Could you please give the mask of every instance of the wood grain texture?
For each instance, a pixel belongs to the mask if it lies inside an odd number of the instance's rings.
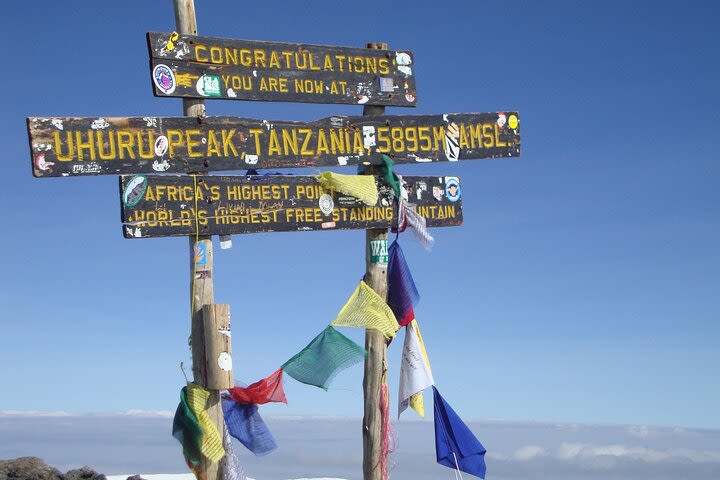
[[[376,206],[368,206],[351,196],[323,189],[315,177],[282,175],[254,176],[208,176],[196,177],[181,175],[139,175],[120,177],[121,213],[125,238],[142,238],[187,235],[213,235],[270,232],[377,228],[389,228],[393,222],[393,193],[389,186],[376,179],[379,196]],[[459,179],[455,177],[424,177],[404,176],[403,181],[409,197],[409,203],[414,204],[418,212],[426,218],[429,227],[453,226],[462,224],[462,205]]]
[[[202,305],[214,303],[214,292],[212,275],[213,257],[213,249],[211,237],[197,235],[189,237],[190,271],[191,334],[191,345],[193,361],[193,371],[195,382],[203,378],[203,358],[205,349],[202,316]],[[173,5],[177,31],[184,34],[197,34],[197,23],[194,0],[173,0]],[[206,406],[206,410],[211,420],[223,437],[225,425],[219,390],[211,390]],[[212,462],[203,456],[199,467],[207,480],[222,480],[224,476],[223,468],[220,462]],[[183,99],[183,115],[188,117],[201,118],[205,116],[205,108],[203,100],[193,99]],[[206,260],[205,265],[198,265],[196,261],[198,249],[202,247]]]
[[[334,116],[308,123],[227,117],[34,117],[27,119],[33,173],[36,177],[144,173],[179,173],[250,169],[289,168],[381,164],[381,154],[389,155],[396,164],[418,164],[441,161],[450,161],[520,156],[520,122],[517,112],[491,112],[487,113],[452,113],[439,115],[369,116]],[[194,111],[202,111],[202,104],[186,106]]]
[[[380,402],[380,388],[384,380],[387,369],[386,352],[387,348],[385,336],[378,330],[366,329],[365,346],[367,353],[364,364],[363,386],[364,402],[363,427],[363,480],[383,480],[383,474],[381,464],[383,429],[383,414]],[[365,282],[383,299],[387,299],[387,264],[371,262],[371,242],[387,242],[388,232],[386,225],[381,228],[374,228],[366,230],[365,253],[366,265]],[[363,116],[370,117],[378,117],[384,115],[385,107],[369,105],[364,107]],[[365,169],[364,174],[378,177],[381,173],[380,168],[375,166],[370,166]],[[370,49],[382,51],[388,49],[387,44],[381,43],[371,43],[366,46]],[[428,198],[435,198],[428,194]]]
[[[364,105],[387,105],[413,107],[417,104],[413,53],[408,51],[383,51],[344,47],[218,38],[151,32],[147,34],[150,57],[150,71],[154,95],[161,97],[179,97],[194,98]]]
[[[211,390],[226,390],[234,387],[232,365],[232,350],[230,328],[230,306],[226,304],[213,304],[211,305],[203,305],[202,310],[204,333],[204,343],[205,347],[204,362],[206,372],[204,388]]]

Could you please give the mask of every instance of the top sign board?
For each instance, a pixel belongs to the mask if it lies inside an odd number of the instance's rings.
[[[316,103],[385,105],[416,107],[416,92],[412,52],[343,47],[228,39],[153,32],[147,34],[151,63],[151,71],[154,94],[160,97],[174,97]]]

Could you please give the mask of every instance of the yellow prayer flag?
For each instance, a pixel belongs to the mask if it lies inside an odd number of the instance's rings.
[[[411,396],[408,401],[410,407],[418,413],[422,417],[424,417],[424,401],[423,392],[421,391]]]
[[[426,350],[424,342],[420,332],[419,325],[416,319],[414,318],[411,323],[412,323],[416,333],[421,349],[424,359],[427,364],[428,368],[431,373],[431,368],[428,356]]]
[[[360,281],[360,283],[335,319],[331,324],[332,326],[353,327],[379,330],[389,339],[393,338],[396,332],[400,327],[391,309],[381,297],[370,287],[364,281]]]
[[[210,393],[202,387],[193,383],[188,383],[187,388],[187,394],[188,404],[191,410],[196,417],[204,432],[202,438],[200,447],[201,453],[211,461],[216,462],[223,458],[225,454],[220,434],[207,413],[205,409]]]
[[[323,188],[336,191],[359,199],[367,205],[372,206],[376,205],[378,201],[378,191],[374,176],[370,175],[346,175],[329,172],[324,172],[316,177]]]

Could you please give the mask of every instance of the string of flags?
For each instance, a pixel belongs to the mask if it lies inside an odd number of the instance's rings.
[[[277,443],[260,415],[258,406],[270,402],[288,403],[283,387],[283,373],[302,383],[327,390],[338,373],[362,361],[367,354],[366,350],[338,331],[335,327],[352,327],[379,330],[390,344],[400,328],[406,327],[401,359],[398,398],[398,418],[409,407],[424,418],[424,390],[433,387],[436,457],[439,464],[483,478],[486,472],[484,457],[486,450],[437,390],[415,312],[420,296],[397,237],[388,248],[388,292],[386,301],[361,280],[333,322],[315,337],[300,351],[269,376],[245,387],[235,386],[222,394],[222,408],[226,427],[223,435],[216,429],[204,408],[210,393],[202,387],[189,382],[183,387],[173,423],[173,436],[181,443],[186,462],[198,479],[205,480],[199,467],[202,455],[212,462],[223,461],[225,480],[245,480],[230,438],[234,438],[256,455],[265,455],[277,449]],[[427,250],[432,247],[434,240],[427,231],[424,218],[407,204],[407,194],[402,186],[402,177],[392,171],[393,161],[384,154],[381,175],[395,193],[398,223],[394,231],[399,234],[408,227]],[[368,204],[375,204],[379,198],[374,176],[346,175],[324,172],[317,177],[323,187],[356,197]],[[394,449],[391,433],[387,383],[384,377],[379,392],[383,421],[383,433],[380,464],[382,478],[387,479],[388,456]]]

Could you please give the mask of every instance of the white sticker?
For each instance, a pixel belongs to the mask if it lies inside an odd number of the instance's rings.
[[[154,144],[154,150],[156,155],[161,157],[167,152],[168,148],[168,140],[166,136],[160,134],[157,138]]]
[[[108,127],[109,123],[103,118],[97,118],[99,119],[93,121],[91,125],[91,128],[96,130],[99,129],[104,129]]]
[[[397,52],[396,55],[396,63],[399,65],[410,65],[412,64],[412,60],[411,56],[407,53],[401,52]]]
[[[159,160],[155,160],[152,165],[153,170],[157,171],[158,172],[164,172],[168,170],[170,166],[170,162],[166,159],[162,159],[162,161]]]
[[[391,77],[380,77],[380,91],[383,92],[393,92],[395,87],[394,85],[393,78]]]
[[[232,359],[231,355],[226,352],[223,352],[219,354],[217,361],[219,368],[225,371],[232,371]]]
[[[497,125],[502,128],[503,127],[505,126],[507,122],[507,118],[505,114],[501,112],[501,113],[498,114]]]
[[[219,238],[220,249],[229,249],[232,247],[232,243],[231,236],[229,235],[220,235]]]
[[[245,163],[252,165],[253,165],[257,164],[258,160],[258,156],[256,155],[246,155],[245,158]]]
[[[319,199],[319,207],[322,213],[328,215],[333,212],[334,206],[334,202],[332,196],[328,194],[323,194]]]
[[[450,161],[458,161],[460,152],[459,137],[460,131],[458,125],[454,122],[449,122],[446,127],[445,140],[445,152],[446,158]]]
[[[363,136],[363,140],[365,148],[369,148],[376,145],[376,134],[374,126],[362,126]]]
[[[35,165],[38,169],[42,171],[48,171],[53,164],[54,166],[54,162],[49,162],[45,160],[45,153],[39,153],[35,158]]]

